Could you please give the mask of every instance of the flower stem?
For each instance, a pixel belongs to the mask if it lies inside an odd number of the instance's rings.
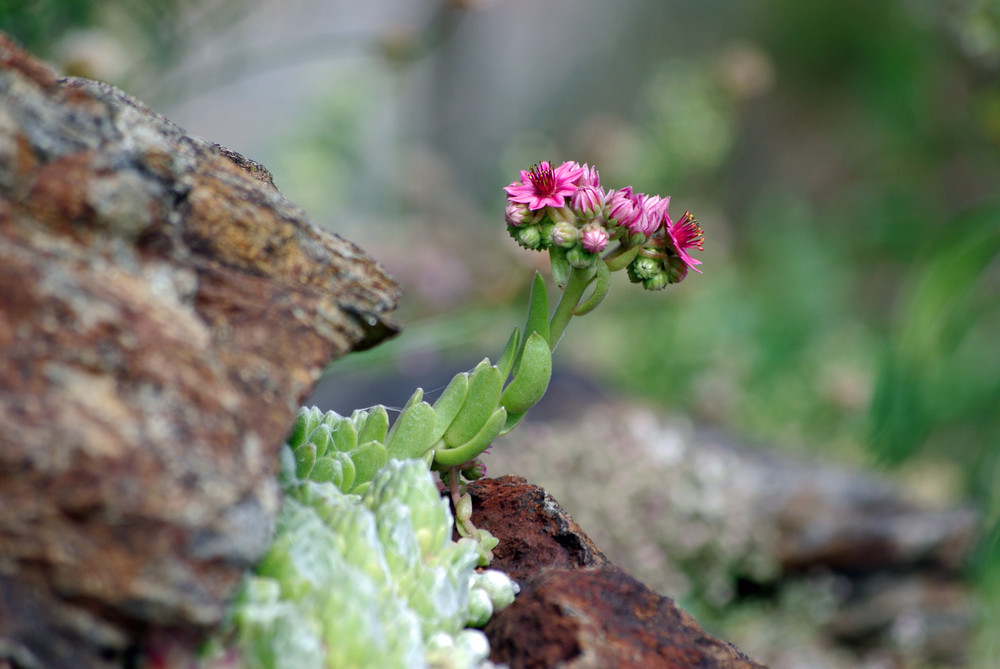
[[[549,337],[550,350],[554,351],[573,315],[573,311],[578,304],[586,289],[595,278],[595,269],[593,267],[584,269],[574,268],[571,271],[561,298],[551,317]]]
[[[636,256],[640,250],[639,246],[628,247],[621,245],[603,258],[608,266],[610,271],[614,272],[624,269]]]

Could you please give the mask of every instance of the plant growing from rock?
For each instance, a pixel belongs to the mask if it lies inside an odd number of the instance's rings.
[[[464,484],[486,473],[479,456],[499,437],[513,429],[546,392],[552,371],[551,355],[572,318],[593,311],[609,293],[611,272],[625,270],[630,281],[655,291],[682,280],[701,263],[689,251],[702,248],[703,231],[688,212],[674,222],[668,213],[669,199],[632,192],[632,188],[604,191],[595,168],[570,161],[555,167],[542,161],[505,188],[509,199],[504,213],[509,233],[523,248],[549,252],[553,277],[563,294],[551,312],[545,281],[535,273],[524,329],[515,328],[495,364],[486,358],[473,369],[456,375],[432,405],[417,388],[391,426],[385,406],[355,411],[350,417],[303,406],[289,435],[283,461],[282,481],[286,496],[273,545],[253,575],[248,577],[231,613],[232,634],[251,667],[465,667],[484,662],[489,649],[484,636],[466,627],[485,624],[494,610],[512,602],[516,586],[500,572],[474,570],[489,564],[497,539],[471,522],[472,503]],[[443,500],[429,472],[438,472],[451,500]],[[451,542],[452,524],[462,539]]]

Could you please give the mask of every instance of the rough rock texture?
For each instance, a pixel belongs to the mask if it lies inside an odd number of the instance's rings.
[[[491,660],[506,663],[513,669],[541,669],[558,666],[567,669],[603,669],[608,667],[646,669],[762,669],[763,665],[756,663],[730,644],[709,636],[691,616],[678,607],[670,598],[659,595],[617,567],[607,566],[578,569],[545,569],[529,580],[513,604],[496,615],[485,630],[491,642]]]
[[[710,636],[669,598],[657,594],[610,562],[550,494],[518,477],[506,476],[496,479],[484,479],[468,485],[474,502],[473,522],[501,539],[490,567],[503,571],[522,584],[522,591],[512,605],[495,616],[485,630],[491,642],[491,660],[508,664],[513,669],[539,669],[558,666],[570,669],[617,667],[679,669],[691,667],[738,669],[760,667],[733,646]]]
[[[220,620],[224,602],[243,571],[265,549],[278,499],[273,477],[279,447],[297,409],[329,359],[373,343],[396,331],[384,314],[395,306],[398,287],[356,246],[317,228],[279,193],[265,168],[232,152],[192,136],[113,87],[86,79],[60,79],[0,34],[0,657],[23,667],[111,667],[151,626],[193,633]]]
[[[607,564],[608,560],[573,519],[552,497],[541,488],[528,484],[524,477],[504,476],[496,479],[483,479],[469,484],[468,490],[473,502],[473,523],[489,531],[501,541],[495,550],[491,567],[501,570],[517,581],[523,581],[544,568],[564,568],[593,567]]]

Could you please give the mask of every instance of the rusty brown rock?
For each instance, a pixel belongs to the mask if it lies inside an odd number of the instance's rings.
[[[500,539],[490,566],[504,572],[524,586],[513,604],[493,618],[485,630],[491,642],[491,660],[509,664],[512,669],[559,667],[574,669],[617,667],[687,668],[694,667],[739,669],[764,666],[751,661],[730,644],[711,637],[669,598],[659,595],[611,563],[573,519],[546,491],[514,475],[482,480],[467,485],[473,500],[473,522]]]
[[[150,627],[172,628],[185,635],[216,623],[240,574],[265,549],[279,498],[274,476],[279,447],[299,405],[331,359],[380,340],[396,330],[386,315],[398,297],[397,285],[358,247],[313,225],[301,210],[286,201],[263,166],[187,133],[114,87],[83,79],[61,79],[0,34],[0,658],[28,667],[110,667]]]
[[[469,484],[468,489],[473,501],[473,524],[489,531],[500,540],[490,567],[501,570],[517,581],[525,580],[542,569],[551,567],[572,568],[604,565],[609,561],[567,512],[542,488],[529,484],[523,477],[504,476],[494,479],[483,479]]]
[[[599,567],[543,570],[528,581],[514,603],[496,615],[484,630],[491,641],[491,661],[507,663],[513,669],[540,669],[558,666],[567,669],[641,668],[646,669],[762,669],[763,665],[753,661],[732,645],[708,635],[691,616],[678,607],[669,597],[662,597],[612,564]]]

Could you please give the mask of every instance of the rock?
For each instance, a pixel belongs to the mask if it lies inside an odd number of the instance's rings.
[[[529,484],[523,477],[505,476],[495,479],[483,479],[468,484],[468,490],[473,502],[473,524],[489,531],[499,540],[491,566],[504,572],[516,581],[523,581],[544,568],[571,568],[607,565],[608,560],[566,511],[541,488]]]
[[[544,569],[529,580],[512,605],[495,615],[484,630],[491,641],[491,661],[507,663],[513,669],[541,669],[558,666],[567,669],[641,668],[646,669],[687,669],[694,667],[709,669],[762,669],[764,665],[754,662],[732,645],[708,635],[691,616],[678,607],[670,598],[659,595],[614,565],[576,569]]]
[[[228,150],[192,136],[117,89],[88,79],[61,79],[0,34],[0,656],[23,668],[120,666],[122,657],[153,627],[195,637],[221,619],[225,602],[244,570],[265,550],[279,499],[275,477],[278,450],[298,408],[331,358],[375,343],[397,330],[386,315],[398,297],[397,285],[357,247],[316,227],[280,194],[265,168]]]
[[[468,490],[473,499],[473,522],[500,539],[491,567],[502,571],[522,584],[522,590],[513,604],[496,615],[484,629],[491,642],[491,660],[508,664],[513,669],[555,667],[574,669],[613,667],[674,668],[761,668],[732,645],[711,637],[669,598],[657,594],[610,562],[577,524],[549,494],[519,477],[505,476],[498,479],[483,479],[469,484]]]
[[[756,622],[731,638],[744,650],[773,667],[826,666],[833,668],[859,666],[873,657],[892,658],[893,666],[962,665],[971,646],[975,620],[972,597],[963,571],[978,541],[979,517],[973,509],[963,506],[931,506],[909,499],[886,478],[842,466],[750,448],[719,431],[701,427],[634,402],[599,400],[578,396],[573,415],[537,423],[529,420],[493,447],[487,462],[491,472],[515,471],[542,486],[566,507],[608,558],[658,592],[698,602],[708,610],[732,612],[745,605]],[[788,628],[793,625],[800,631],[794,640]]]

